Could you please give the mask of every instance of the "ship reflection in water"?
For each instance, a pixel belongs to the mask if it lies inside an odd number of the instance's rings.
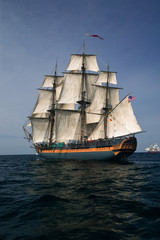
[[[128,160],[128,162],[119,162],[82,161],[61,160],[57,161],[39,159],[39,156],[31,155],[18,155],[0,156],[1,190],[0,198],[1,212],[1,224],[0,239],[47,240],[83,240],[112,239],[116,240],[141,239],[159,239],[160,207],[160,194],[159,190],[160,180],[159,176],[160,168],[159,154],[135,153]]]

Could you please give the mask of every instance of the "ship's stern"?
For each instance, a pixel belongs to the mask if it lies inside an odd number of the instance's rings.
[[[131,155],[136,151],[137,145],[137,139],[134,137],[130,137],[125,139],[118,145],[120,146],[115,146],[113,151],[115,156],[115,158],[123,158],[127,157]]]

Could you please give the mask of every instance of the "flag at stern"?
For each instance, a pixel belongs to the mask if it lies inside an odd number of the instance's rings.
[[[136,99],[135,95],[134,97],[130,96],[128,96],[128,101],[135,100]]]

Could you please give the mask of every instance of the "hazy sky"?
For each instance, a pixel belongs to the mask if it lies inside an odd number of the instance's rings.
[[[86,49],[87,53],[98,55],[98,64],[104,71],[109,63],[111,71],[116,71],[119,84],[123,89],[120,96],[123,97],[130,92],[137,98],[132,103],[135,114],[140,125],[147,133],[137,134],[138,144],[137,151],[142,151],[152,143],[160,143],[160,44],[160,0],[46,0],[0,0],[0,154],[23,154],[35,152],[24,138],[22,127],[28,117],[31,113],[35,104],[38,94],[38,90],[43,80],[45,74],[53,74],[56,59],[58,56],[58,73],[63,72],[67,66],[71,53],[78,53],[81,47],[85,33],[94,34],[98,34],[105,39],[88,38],[86,41]]]

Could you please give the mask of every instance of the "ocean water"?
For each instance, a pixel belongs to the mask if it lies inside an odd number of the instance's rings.
[[[147,239],[160,239],[160,154],[136,153],[124,162],[73,161],[54,161],[41,159],[35,155],[0,156],[0,240],[77,240],[81,239],[85,240],[122,239],[132,240]]]

